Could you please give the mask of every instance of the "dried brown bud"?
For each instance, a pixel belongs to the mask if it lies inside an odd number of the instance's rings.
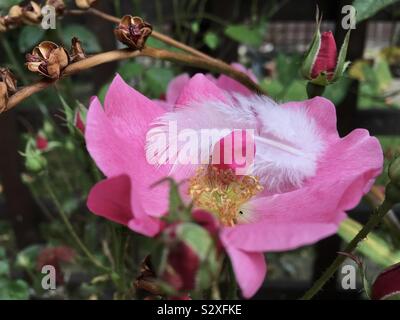
[[[0,68],[0,113],[1,113],[6,110],[8,100],[9,96],[16,92],[17,89],[16,84],[16,80],[14,76],[10,71],[9,69],[5,68]]]
[[[86,57],[85,53],[82,47],[81,43],[79,39],[75,37],[73,37],[71,41],[71,52],[70,56],[71,58],[71,62],[76,62],[85,59]]]
[[[129,15],[125,15],[121,20],[119,24],[114,31],[115,34],[118,40],[125,44],[132,49],[139,50],[143,48],[147,39],[152,32],[152,26],[139,17],[133,17]]]
[[[13,28],[19,25],[22,21],[22,7],[18,5],[13,5],[9,10],[8,14],[4,17],[5,21],[5,24],[7,28]]]
[[[75,2],[76,6],[82,9],[87,9],[91,7],[97,0],[75,0]]]
[[[0,67],[0,82],[5,83],[7,88],[8,94],[10,95],[14,94],[17,90],[17,82],[15,77],[12,73],[8,68],[4,68]]]
[[[66,7],[64,1],[65,0],[47,0],[46,3],[46,5],[53,6],[55,8],[57,16],[58,15],[62,15],[64,12]]]
[[[6,32],[7,30],[6,21],[5,17],[0,16],[0,32]]]
[[[159,280],[157,280],[157,277],[150,260],[150,256],[146,256],[142,262],[140,266],[140,272],[139,276],[135,279],[134,285],[136,289],[140,289],[146,291],[151,294],[157,296],[162,295],[162,291],[159,285]]]
[[[0,82],[0,113],[4,112],[6,110],[8,101],[8,96],[6,84],[2,82]]]
[[[28,4],[22,7],[22,21],[27,24],[35,24],[39,23],[42,19],[41,7],[36,2],[32,1],[31,0]]]
[[[46,77],[53,79],[58,79],[60,76],[62,71],[69,63],[69,55],[65,49],[52,42],[48,41],[44,41],[34,48],[31,54],[26,54],[26,65],[30,71],[38,73]]]

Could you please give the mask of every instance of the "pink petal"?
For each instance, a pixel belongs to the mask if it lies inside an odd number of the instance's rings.
[[[159,234],[159,232],[163,229],[164,225],[163,221],[159,219],[155,218],[145,215],[144,214],[141,218],[133,219],[129,221],[128,226],[130,229],[145,236],[150,237],[154,237]]]
[[[174,105],[176,102],[184,87],[186,86],[190,79],[190,76],[186,73],[185,73],[176,77],[169,82],[167,89],[166,96],[166,100],[168,104]]]
[[[329,136],[327,150],[320,160],[316,176],[306,182],[302,188],[286,193],[263,197],[253,201],[253,206],[256,222],[231,228],[224,228],[222,235],[230,244],[244,250],[251,251],[274,251],[289,250],[307,244],[313,243],[336,232],[340,223],[345,217],[344,211],[351,209],[358,204],[362,196],[367,192],[372,180],[381,173],[383,162],[383,155],[378,139],[369,136],[368,131],[361,129],[355,130],[343,139],[335,138],[333,133],[329,134],[331,120],[321,117],[322,113],[315,113],[318,125],[322,128],[323,126],[319,121],[326,124],[325,137]],[[305,102],[305,107],[309,106],[309,102]]]
[[[123,79],[117,74],[110,86],[105,98],[105,113],[110,120],[114,129],[121,137],[125,139],[125,143],[144,143],[149,126],[154,120],[165,112],[161,107],[125,83]]]
[[[113,125],[103,110],[100,102],[97,97],[92,100],[88,112],[85,134],[85,138],[88,150],[91,156],[94,160],[101,171],[107,176],[114,176],[129,172],[132,166],[133,156],[132,151],[129,146],[115,131]]]
[[[241,289],[243,297],[247,298],[251,298],[258,290],[262,285],[266,275],[267,269],[265,259],[263,254],[258,252],[246,252],[229,245],[229,243],[224,243],[225,248],[230,258],[235,275],[238,283]]]
[[[219,87],[229,92],[234,93],[234,92],[239,93],[245,95],[249,95],[254,94],[252,91],[242,84],[236,80],[233,79],[225,75],[221,75],[217,80],[216,83]],[[234,63],[230,65],[235,68],[235,69],[244,73],[248,75],[253,81],[257,83],[258,82],[255,76],[252,72],[251,70],[247,70],[245,67],[240,64],[236,63]]]
[[[132,230],[146,236],[152,237],[158,234],[163,229],[163,223],[161,220],[148,216],[140,206],[140,200],[134,190],[131,190],[131,185],[130,178],[126,175],[122,175],[100,181],[92,188],[88,196],[87,205],[90,211],[111,221],[128,226]]]
[[[106,176],[110,177],[122,174],[130,175],[133,187],[131,196],[141,203],[135,205],[139,208],[134,211],[136,216],[138,210],[145,214],[159,216],[166,213],[168,202],[168,186],[164,184],[153,188],[151,186],[168,175],[169,170],[167,166],[157,167],[148,163],[144,150],[145,136],[149,126],[154,117],[162,112],[161,108],[128,86],[117,76],[110,88],[106,98],[107,107],[104,112],[97,97],[92,100],[87,117],[87,123],[85,136],[89,153]]]
[[[195,74],[190,80],[184,87],[176,102],[176,106],[183,106],[195,101],[199,101],[201,102],[208,99],[211,100],[219,100],[227,102],[227,97],[224,91],[217,86],[206,77],[202,74]]]
[[[174,107],[174,104],[171,104],[163,100],[154,99],[153,102],[154,102],[166,112],[170,112],[173,111]]]
[[[89,210],[96,214],[114,222],[125,225],[133,218],[130,202],[130,192],[131,186],[129,177],[126,175],[121,175],[103,180],[96,184],[91,190],[88,197],[87,204]]]

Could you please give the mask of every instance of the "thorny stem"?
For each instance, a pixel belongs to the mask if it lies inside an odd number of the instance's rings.
[[[225,74],[234,78],[253,91],[263,94],[263,90],[245,74],[233,68],[224,62],[217,60],[210,60],[182,53],[174,52],[162,49],[158,49],[149,47],[145,47],[144,49],[140,50],[119,49],[98,54],[72,64],[66,67],[62,73],[62,77],[66,77],[77,73],[84,70],[89,69],[98,65],[114,61],[127,59],[140,56],[143,56],[175,62],[181,63]],[[17,105],[30,96],[56,83],[57,80],[42,79],[42,80],[31,85],[22,88],[9,98],[6,110],[10,110]]]
[[[386,214],[392,207],[393,203],[386,198],[379,207],[371,216],[369,220],[365,225],[347,246],[344,251],[346,253],[351,253],[355,250],[357,246],[382,220]],[[313,298],[323,287],[328,280],[333,276],[336,271],[345,260],[347,256],[343,255],[338,255],[336,258],[328,268],[322,275],[304,295],[304,296],[299,299],[304,300],[309,300]]]

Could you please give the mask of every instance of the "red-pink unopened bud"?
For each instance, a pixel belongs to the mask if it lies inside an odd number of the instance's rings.
[[[194,289],[196,284],[195,282],[198,269],[200,265],[200,260],[197,254],[188,246],[184,242],[179,242],[169,252],[167,260],[168,266],[163,276],[164,280],[172,286],[176,291],[181,292],[189,291]]]
[[[79,111],[80,110],[77,110],[75,115],[74,122],[75,127],[83,134],[85,134],[85,124],[83,120]]]
[[[335,40],[333,35],[331,31],[323,32],[321,36],[321,41],[320,48],[317,55],[316,59],[312,68],[311,75],[312,78],[317,78],[320,73],[324,72],[328,75],[328,79],[332,78],[334,72],[336,67],[337,61],[337,49]]]
[[[40,135],[39,134],[36,138],[36,145],[37,149],[41,150],[42,151],[46,150],[48,146],[48,140],[44,137]]]
[[[74,250],[67,246],[59,246],[57,247],[52,247],[41,250],[37,258],[37,269],[40,271],[44,265],[51,265],[55,268],[56,272],[56,284],[64,284],[64,277],[61,265],[63,263],[71,263],[74,259],[76,254]]]
[[[400,295],[400,262],[384,270],[377,278],[374,283],[372,287],[372,299],[377,300],[386,299],[397,294]]]

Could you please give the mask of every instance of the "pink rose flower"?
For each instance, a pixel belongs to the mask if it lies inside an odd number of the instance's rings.
[[[254,95],[232,80],[226,81],[224,86],[201,74],[197,74],[191,78],[181,78],[182,83],[172,83],[167,93],[167,99],[173,106],[166,109],[130,87],[117,74],[105,98],[104,109],[97,98],[92,99],[87,117],[85,136],[89,153],[107,178],[93,187],[88,198],[88,206],[91,211],[112,221],[123,224],[134,231],[150,237],[155,236],[163,229],[164,225],[160,218],[168,213],[168,184],[154,184],[169,175],[178,181],[187,181],[181,185],[182,194],[198,208],[213,213],[221,223],[218,232],[220,240],[231,261],[243,296],[247,298],[253,296],[262,284],[267,271],[264,252],[286,251],[311,244],[336,232],[341,221],[346,218],[345,211],[354,208],[372,185],[374,178],[382,171],[383,155],[378,140],[369,136],[368,130],[358,129],[343,138],[339,137],[336,126],[336,113],[334,105],[328,100],[320,97],[300,102],[291,102],[279,105],[266,97]],[[154,148],[154,138],[168,133],[168,124],[171,120],[175,122],[179,130],[190,129],[198,132],[203,129],[254,130],[255,153],[252,172],[247,175],[235,175],[217,166],[173,163],[155,164],[148,160],[148,155]],[[212,151],[217,144],[212,143],[202,147]],[[211,189],[219,201],[209,201]],[[184,150],[184,144],[178,144],[177,150]],[[220,142],[230,133],[220,136]],[[178,89],[171,89],[175,84]]]

